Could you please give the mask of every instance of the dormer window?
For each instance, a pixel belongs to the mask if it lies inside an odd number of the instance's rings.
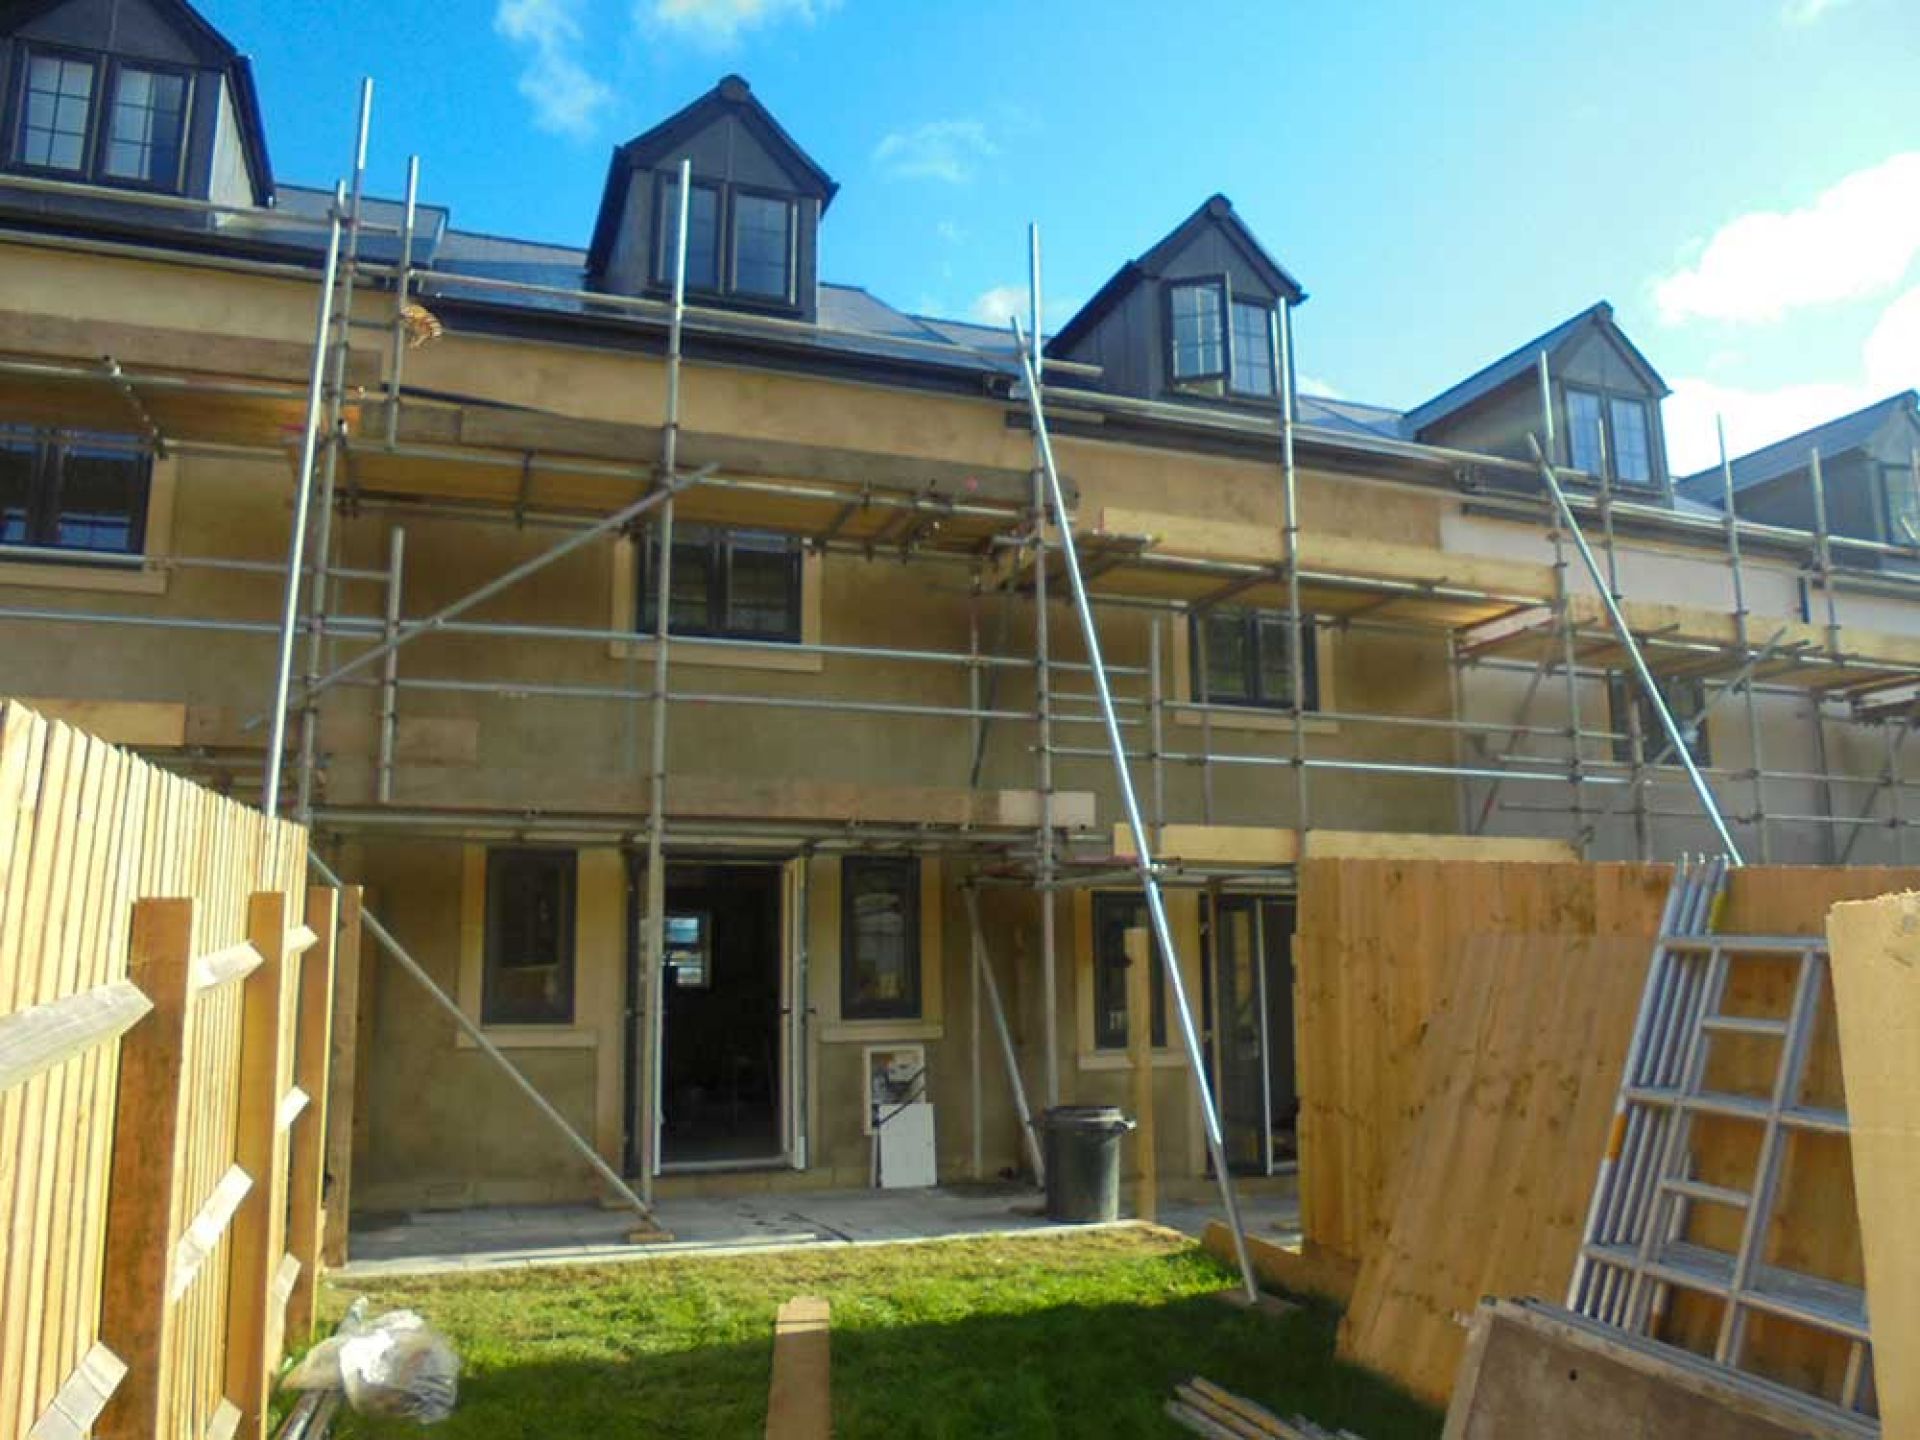
[[[169,69],[64,52],[34,51],[28,55],[14,156],[20,166],[71,177],[173,191],[180,190],[189,87],[187,74]]]
[[[719,290],[721,187],[694,180],[689,197],[686,279],[687,289],[712,292]],[[659,241],[652,278],[657,284],[671,286],[674,278],[680,209],[678,178],[669,174],[659,178]]]
[[[736,191],[733,198],[733,289],[739,294],[787,302],[791,299],[793,264],[794,203],[783,197]]]
[[[1617,483],[1647,487],[1654,484],[1651,435],[1646,403],[1640,399],[1608,395],[1567,385],[1565,392],[1570,467],[1598,477],[1606,465],[1605,457],[1611,457],[1611,479]]]
[[[1226,279],[1169,282],[1170,378],[1175,389],[1199,395],[1268,399],[1275,393],[1272,341],[1273,307],[1265,302],[1235,298]]]

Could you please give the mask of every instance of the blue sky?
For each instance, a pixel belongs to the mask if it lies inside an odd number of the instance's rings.
[[[1025,289],[1025,223],[1042,225],[1051,324],[1216,190],[1221,191],[1311,294],[1296,323],[1302,380],[1352,398],[1408,407],[1602,297],[1677,391],[1666,414],[1677,469],[1708,461],[1712,414],[1722,411],[1740,451],[1920,380],[1920,4],[1909,0],[1628,0],[1605,4],[1251,3],[1030,0],[454,0],[394,8],[404,21],[340,23],[340,0],[203,0],[202,10],[256,61],[276,170],[285,181],[326,184],[347,164],[357,77],[376,78],[373,185],[397,193],[408,152],[421,155],[425,197],[452,206],[456,226],[585,245],[611,149],[736,70],[842,187],[822,230],[822,274],[921,312],[996,317]]]

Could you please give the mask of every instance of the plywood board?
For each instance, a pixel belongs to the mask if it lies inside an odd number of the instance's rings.
[[[1875,1358],[1875,1374],[1885,1435],[1920,1435],[1920,1252],[1909,1232],[1920,1187],[1920,1118],[1914,1106],[1920,1091],[1920,895],[1907,893],[1833,907],[1828,919],[1841,1063],[1844,1072],[1854,1179]]]

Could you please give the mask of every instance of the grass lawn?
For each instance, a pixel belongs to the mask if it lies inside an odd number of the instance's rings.
[[[758,1437],[763,1430],[775,1308],[798,1293],[831,1299],[834,1421],[836,1440],[987,1437],[1168,1437],[1181,1434],[1160,1408],[1178,1379],[1196,1372],[1274,1407],[1376,1440],[1433,1440],[1441,1417],[1371,1376],[1333,1360],[1335,1312],[1310,1307],[1279,1319],[1209,1299],[1233,1277],[1195,1244],[1164,1232],[1122,1230],[853,1249],[833,1248],[722,1258],[666,1258],[609,1267],[511,1271],[377,1284],[366,1290],[374,1310],[413,1307],[450,1335],[465,1363],[459,1408],[436,1436],[518,1440],[522,1437]],[[344,1437],[415,1436],[417,1427],[345,1417],[335,1433]],[[340,1286],[327,1301],[336,1316],[355,1292]]]

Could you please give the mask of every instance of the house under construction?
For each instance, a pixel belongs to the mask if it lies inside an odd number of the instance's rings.
[[[691,1172],[868,1184],[875,1099],[930,1102],[927,1154],[942,1180],[1024,1167],[1026,1110],[1126,1097],[1128,931],[1160,934],[1151,1003],[1161,1174],[1205,1174],[1212,1139],[1227,1168],[1268,1174],[1293,1156],[1295,1018],[1289,949],[1303,861],[1351,856],[1664,859],[1708,848],[1779,863],[1904,863],[1919,814],[1902,767],[1920,684],[1920,425],[1912,393],[1699,476],[1669,473],[1656,368],[1598,303],[1408,412],[1296,393],[1290,317],[1307,293],[1220,195],[1203,200],[1050,337],[902,313],[861,288],[828,283],[835,181],[736,76],[614,151],[594,229],[574,247],[462,232],[413,167],[402,198],[366,193],[367,93],[356,161],[337,188],[277,182],[247,61],[180,0],[70,0],[13,7],[0,47],[0,687],[221,789],[297,817],[465,1020],[382,968],[361,1039],[365,1129],[353,1192],[367,1208],[590,1197],[602,1182],[578,1153],[504,1108],[496,1048],[644,1195]],[[1221,1102],[1218,1138],[1199,1121],[1190,1039]]]

